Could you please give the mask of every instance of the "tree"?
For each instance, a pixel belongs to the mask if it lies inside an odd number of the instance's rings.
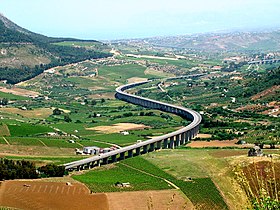
[[[0,105],[4,105],[4,106],[8,104],[8,99],[6,98],[2,98],[4,99],[0,99]]]
[[[38,173],[37,175],[35,164],[31,162],[22,160],[15,161],[6,159],[0,159],[0,180],[17,179],[31,179],[36,178],[38,177]]]
[[[64,115],[64,121],[67,122],[72,122],[72,119],[68,116],[70,115]]]
[[[103,97],[101,100],[101,103],[104,103],[105,101],[105,99]]]
[[[63,111],[57,108],[56,107],[53,111],[53,115],[60,115],[62,112]]]
[[[41,176],[46,177],[61,177],[67,174],[67,171],[66,171],[64,166],[58,166],[54,164],[48,164],[45,166],[41,166],[43,167],[38,168],[38,170],[41,174]]]
[[[92,100],[91,103],[92,106],[95,106],[97,104],[96,100]]]

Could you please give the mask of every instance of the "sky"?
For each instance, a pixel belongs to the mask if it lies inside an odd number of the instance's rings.
[[[17,24],[31,31],[49,36],[58,37],[70,37],[86,39],[107,40],[129,38],[139,38],[157,36],[168,36],[221,31],[246,30],[269,28],[280,28],[280,0],[78,0],[0,0],[0,12]]]

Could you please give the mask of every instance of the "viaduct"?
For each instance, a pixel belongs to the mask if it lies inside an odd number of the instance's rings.
[[[189,141],[198,134],[199,128],[200,123],[202,118],[200,114],[190,109],[178,106],[165,103],[135,95],[124,92],[127,90],[134,87],[150,82],[151,81],[141,82],[133,83],[121,86],[116,89],[115,97],[121,100],[134,104],[153,109],[157,109],[166,112],[172,113],[180,116],[186,119],[192,120],[190,124],[180,129],[173,132],[144,141],[136,143],[132,145],[120,148],[106,153],[91,157],[85,159],[64,164],[66,170],[83,170],[110,163],[125,159],[131,157],[136,156],[157,150],[169,148],[172,149],[179,146],[184,144]]]
[[[267,64],[278,63],[280,62],[280,59],[268,59],[266,60],[262,60],[252,61],[248,62],[249,65],[254,64],[261,64],[259,65],[263,64]]]

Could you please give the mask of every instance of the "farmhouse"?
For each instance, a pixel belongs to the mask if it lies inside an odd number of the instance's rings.
[[[58,134],[54,132],[48,132],[47,135],[52,136],[58,136]]]
[[[124,183],[118,182],[116,182],[115,185],[117,187],[130,187],[131,186],[129,182]]]
[[[250,148],[249,152],[248,150],[248,154],[249,158],[251,156],[263,156],[263,152],[261,148],[259,146],[255,146],[252,148]]]
[[[123,135],[129,135],[129,132],[127,131],[121,131],[120,133]]]
[[[86,154],[96,155],[99,154],[101,149],[99,147],[93,146],[87,146],[89,147],[84,147],[83,149],[83,153]]]

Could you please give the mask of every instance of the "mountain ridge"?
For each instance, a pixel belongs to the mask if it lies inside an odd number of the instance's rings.
[[[0,57],[0,80],[7,80],[8,83],[17,83],[27,79],[29,79],[41,73],[45,70],[57,66],[66,65],[66,64],[78,62],[89,59],[108,57],[112,55],[110,53],[97,51],[96,49],[89,49],[66,46],[61,46],[53,44],[58,42],[71,41],[88,42],[101,43],[95,40],[82,40],[71,38],[58,38],[50,37],[32,32],[19,26],[1,14],[0,17],[0,48],[1,52]]]

